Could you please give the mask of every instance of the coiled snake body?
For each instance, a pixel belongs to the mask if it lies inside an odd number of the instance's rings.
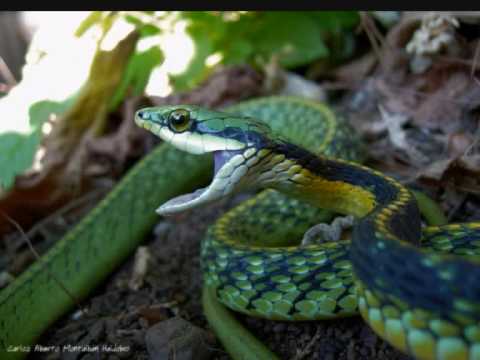
[[[480,250],[480,222],[423,229],[423,240],[419,211],[412,193],[393,179],[366,167],[330,156],[352,159],[358,156],[358,145],[352,130],[326,106],[291,98],[270,98],[241,104],[230,110],[229,114],[184,105],[145,109],[137,114],[137,123],[153,132],[180,149],[193,153],[214,152],[215,172],[212,183],[205,189],[170,200],[156,211],[160,214],[170,214],[199,206],[241,189],[251,187],[272,188],[318,207],[356,216],[352,240],[304,246],[294,244],[305,230],[320,217],[317,208],[290,199],[272,190],[268,190],[227,213],[210,229],[202,247],[203,264],[207,286],[214,289],[219,300],[233,310],[268,319],[291,320],[323,319],[351,315],[359,311],[375,332],[402,351],[423,359],[480,359],[480,266],[478,262]]]
[[[249,339],[231,346],[233,335],[225,333],[234,328],[216,318],[212,306],[216,299],[235,311],[275,320],[302,320],[325,319],[360,313],[377,334],[402,351],[421,359],[480,359],[480,223],[457,224],[440,227],[422,228],[417,204],[410,191],[393,179],[351,161],[360,159],[362,150],[351,128],[325,105],[290,97],[272,97],[245,102],[229,108],[227,114],[188,105],[169,106],[143,109],[135,114],[137,124],[153,132],[182,151],[195,154],[214,153],[214,178],[207,188],[174,198],[161,206],[156,212],[166,215],[197,207],[246,188],[270,188],[225,214],[210,228],[202,246],[202,263],[205,279],[204,304],[207,317],[222,341],[234,357],[267,358],[275,356],[255,346],[240,355],[236,351],[248,350]],[[12,344],[28,344],[35,340],[46,327],[72,305],[70,300],[49,277],[48,272],[53,270],[75,296],[82,297],[134,248],[154,221],[152,207],[205,181],[211,163],[206,157],[200,158],[163,146],[138,165],[99,206],[38,263],[0,294],[0,345],[4,351]],[[327,218],[327,213],[319,208],[356,216],[352,240],[301,246],[297,242],[309,227]],[[34,313],[43,307],[49,315]],[[8,351],[10,357],[20,355]]]

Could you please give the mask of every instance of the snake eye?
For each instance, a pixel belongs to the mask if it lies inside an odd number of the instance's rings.
[[[178,109],[171,112],[168,119],[171,129],[176,132],[182,132],[188,129],[190,124],[190,112],[184,109]]]

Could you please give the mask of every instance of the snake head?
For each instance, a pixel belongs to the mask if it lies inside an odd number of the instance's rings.
[[[253,165],[255,156],[259,150],[268,147],[272,140],[270,129],[265,123],[245,116],[234,115],[190,105],[176,105],[145,108],[136,112],[135,121],[137,125],[150,131],[178,149],[194,154],[214,153],[214,177],[209,186],[189,194],[182,195],[168,201],[157,209],[157,213],[164,215],[172,214],[196,207],[219,199],[243,188],[255,185],[254,178],[247,174]]]

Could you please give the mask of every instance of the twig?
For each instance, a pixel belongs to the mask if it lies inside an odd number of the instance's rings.
[[[34,255],[38,262],[40,260],[40,256],[34,247],[27,235],[18,223],[14,220],[8,215],[1,210],[0,212],[5,219],[15,227],[27,244],[30,250]],[[86,312],[81,306],[79,302],[67,288],[56,276],[47,266],[45,268],[49,273],[54,280],[62,289],[72,301],[78,308],[78,309],[82,314],[86,314]]]
[[[432,95],[430,93],[416,90],[412,90],[399,86],[391,84],[388,84],[389,89],[394,90],[392,91],[397,93],[395,94],[404,95],[415,95],[422,98],[426,98]],[[443,97],[438,98],[438,101],[446,102],[455,104],[464,105],[470,105],[474,102],[464,100],[452,99],[451,97],[445,96]]]
[[[13,74],[10,70],[6,63],[0,55],[0,76],[1,74],[10,86],[14,86],[18,83],[17,82]]]
[[[469,144],[460,157],[462,156],[466,156],[479,144],[480,140],[480,128],[477,128],[476,132],[474,133],[474,137],[473,141]]]
[[[372,46],[378,60],[382,68],[385,69],[385,66],[381,52],[381,43],[384,42],[382,37],[375,25],[367,13],[363,11],[360,11],[361,26],[365,32]]]
[[[470,68],[471,73],[474,73],[476,70],[480,69],[480,64],[476,63],[475,56],[471,59],[464,59],[448,55],[438,54],[440,55],[436,55],[436,62],[439,63],[457,65],[462,65],[469,66]]]
[[[475,75],[476,66],[478,59],[480,56],[480,40],[477,44],[475,51],[474,57],[471,69],[471,76],[475,82],[479,85],[480,85],[480,81]]]
[[[40,228],[42,228],[45,224],[49,222],[54,218],[58,217],[87,202],[94,199],[103,193],[105,189],[97,189],[90,192],[81,197],[72,200],[66,205],[55,211],[35,224],[30,229],[26,234],[30,239],[36,232],[40,232]]]
[[[364,83],[363,81],[358,81],[349,83],[343,82],[326,82],[322,83],[322,87],[328,90],[345,90],[343,89],[352,90],[357,90],[361,88]],[[414,95],[422,99],[424,99],[432,95],[431,93],[415,90],[408,89],[404,87],[397,85],[389,83],[387,89],[392,90],[392,95]],[[446,96],[438,97],[438,101],[455,104],[462,105],[471,105],[474,103],[472,101],[464,100],[460,100]],[[475,80],[479,81],[478,79]]]
[[[317,342],[320,337],[321,332],[320,331],[320,325],[319,328],[318,326],[314,335],[309,342],[305,347],[305,348],[299,351],[294,358],[294,360],[300,360],[304,358],[311,350],[311,349],[316,342]]]
[[[447,220],[449,224],[463,205],[465,202],[468,196],[468,194],[462,194],[460,201],[451,209],[447,216]]]
[[[0,83],[0,93],[2,93],[7,94],[9,91],[11,87],[8,85],[4,83]]]
[[[138,291],[144,283],[144,279],[148,271],[148,266],[150,262],[151,255],[147,246],[142,246],[137,249],[135,256],[133,269],[132,274],[129,280],[128,285],[129,289],[134,291]]]

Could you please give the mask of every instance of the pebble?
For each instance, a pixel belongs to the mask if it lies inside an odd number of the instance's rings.
[[[204,330],[179,317],[175,317],[158,323],[147,330],[145,340],[150,360],[168,360],[172,359],[179,360],[198,360],[209,359],[212,354],[212,347],[208,342],[208,333]]]

